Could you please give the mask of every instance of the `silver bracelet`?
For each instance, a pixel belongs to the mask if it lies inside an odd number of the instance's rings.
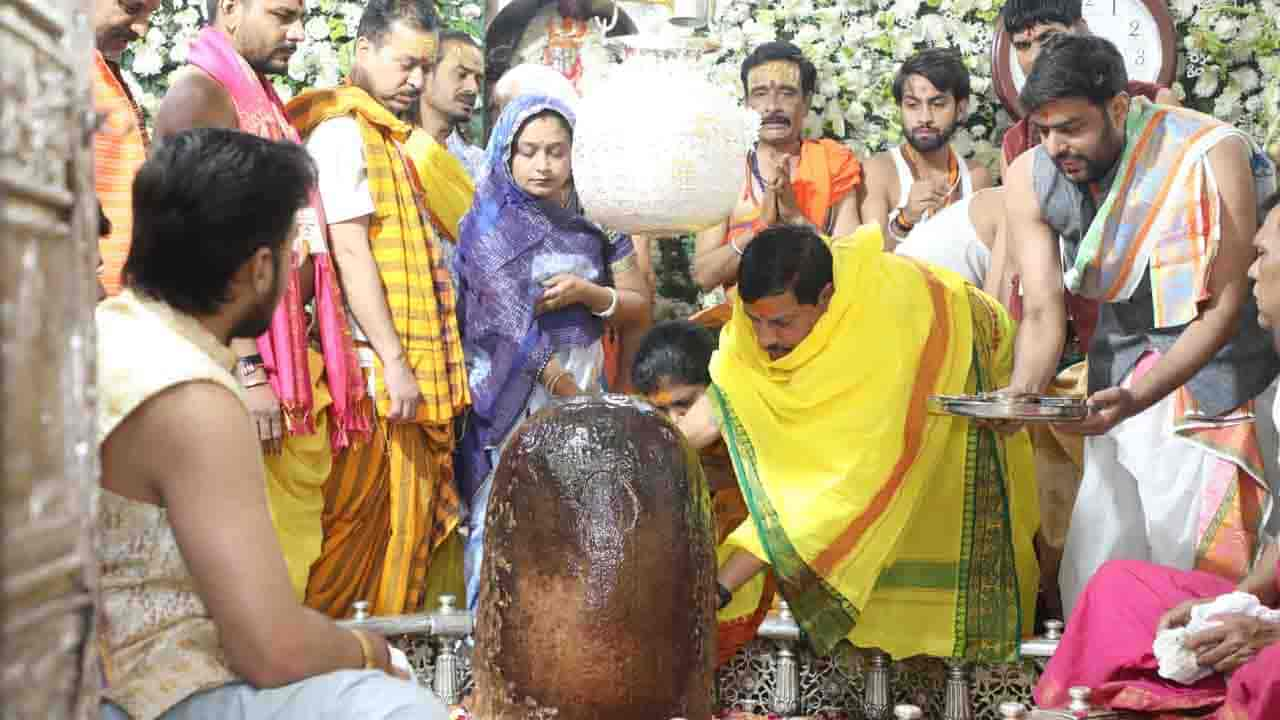
[[[615,313],[617,308],[619,297],[617,290],[611,287],[604,288],[609,291],[611,295],[611,301],[607,309],[602,312],[593,312],[593,315],[602,318],[611,318]]]

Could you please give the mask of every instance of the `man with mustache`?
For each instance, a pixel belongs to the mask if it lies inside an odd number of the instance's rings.
[[[299,229],[288,284],[267,332],[256,339],[243,338],[231,341],[239,359],[236,375],[243,387],[265,455],[268,498],[295,592],[303,600],[310,568],[320,552],[324,485],[332,468],[334,451],[369,433],[369,419],[361,407],[364,392],[338,281],[328,254],[319,195],[312,193],[310,202],[297,216]],[[165,137],[198,127],[224,127],[279,141],[301,142],[297,132],[289,123],[269,76],[287,73],[289,60],[304,37],[305,0],[208,0],[209,23],[190,46],[187,66],[177,71],[156,116],[157,135]],[[314,328],[314,346],[309,346],[308,328]],[[304,308],[315,299],[310,318]]]
[[[1008,0],[1002,8],[998,22],[1002,23],[1011,43],[1024,76],[1029,74],[1044,42],[1055,35],[1064,33],[1089,34],[1090,30],[1082,12],[1082,0]],[[1005,131],[1002,141],[1002,176],[1007,172],[1008,166],[1020,155],[1040,143],[1039,132],[1030,126],[1026,115]],[[1130,80],[1125,89],[1130,97],[1142,96],[1158,104],[1180,105],[1177,95],[1168,88],[1152,83]]]
[[[478,43],[466,32],[449,31],[440,34],[439,49],[433,65],[425,73],[424,88],[419,100],[412,105],[406,116],[415,127],[406,145],[406,150],[423,187],[429,190],[422,197],[435,230],[439,233],[446,266],[453,272],[453,252],[458,239],[459,223],[471,206],[475,191],[475,179],[486,163],[484,150],[467,143],[459,130],[472,118],[484,73],[484,58]]]
[[[786,42],[768,42],[755,49],[741,64],[741,77],[748,107],[761,114],[762,124],[756,148],[749,154],[747,178],[738,202],[729,218],[698,235],[692,271],[694,281],[705,291],[734,285],[740,259],[756,234],[773,225],[783,223],[809,226],[822,234],[837,237],[851,233],[859,225],[858,190],[862,183],[862,167],[850,149],[830,139],[804,140],[803,131],[817,83],[817,70],[796,45]],[[699,320],[712,325],[722,325],[731,303],[725,303]]]
[[[116,295],[122,287],[121,271],[129,249],[132,230],[132,182],[147,157],[149,140],[143,116],[121,73],[119,61],[127,46],[146,32],[151,14],[160,6],[160,0],[95,0],[94,15],[96,48],[94,54],[93,92],[95,110],[104,120],[94,137],[95,189],[111,227],[110,233],[99,241],[101,263],[98,272],[101,283],[108,295]]]
[[[1084,435],[1083,477],[1066,537],[1059,581],[1068,613],[1089,577],[1109,558],[1145,560],[1183,570],[1199,569],[1238,579],[1253,560],[1271,502],[1275,435],[1268,416],[1253,407],[1268,407],[1280,364],[1267,333],[1260,329],[1246,274],[1261,201],[1275,189],[1275,168],[1247,135],[1208,116],[1128,96],[1124,60],[1111,42],[1095,36],[1062,34],[1046,42],[1019,97],[1043,141],[1011,165],[1006,190],[1012,261],[1022,279],[1024,308],[1010,393],[1042,393],[1054,377],[1065,336],[1064,288],[1100,303],[1098,326],[1087,354],[1090,415],[1085,421],[1056,429]]]
[[[334,256],[353,321],[352,328],[369,395],[361,404],[375,416],[371,437],[339,451],[324,491],[323,546],[309,577],[306,603],[337,617],[349,613],[353,601],[368,600],[372,614],[415,612],[441,591],[461,592],[461,547],[454,534],[461,508],[453,476],[454,421],[470,403],[455,309],[455,295],[441,246],[420,199],[424,191],[403,147],[413,128],[399,118],[419,99],[427,71],[436,60],[438,18],[431,0],[369,0],[359,25],[350,82],[336,89],[306,91],[287,105],[289,119],[302,135],[318,167],[318,185]]]
[[[736,303],[710,363],[711,385],[677,422],[693,447],[703,450],[724,439],[750,516],[723,541],[717,580],[721,608],[730,605],[736,592],[768,566],[816,652],[823,655],[848,639],[856,647],[879,647],[894,657],[919,655],[993,660],[1015,657],[1023,630],[1030,628],[1038,573],[1031,543],[1039,515],[1029,441],[1024,432],[1005,436],[965,419],[928,412],[929,396],[998,388],[1011,370],[1013,323],[998,302],[952,273],[884,251],[880,228],[870,224],[829,243],[808,228],[780,224],[756,235],[740,262]]]
[[[915,226],[925,222],[945,207],[993,184],[989,171],[978,163],[960,158],[949,143],[967,114],[970,92],[970,75],[959,54],[953,50],[937,48],[923,51],[904,62],[893,82],[893,94],[901,113],[906,143],[875,155],[866,162],[867,191],[862,206],[862,216],[869,222],[876,222],[886,229],[890,250],[909,236]]]
[[[440,44],[436,61],[426,74],[424,88],[419,101],[411,112],[415,123],[464,164],[473,180],[484,162],[484,150],[467,143],[460,130],[472,119],[485,71],[484,56],[479,43],[466,32],[450,31],[440,34]]]

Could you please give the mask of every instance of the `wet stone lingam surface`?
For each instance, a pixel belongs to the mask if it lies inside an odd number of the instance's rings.
[[[708,492],[698,460],[676,429],[646,405],[617,395],[561,402],[526,421],[509,441],[496,472],[488,512],[473,662],[474,682],[473,717],[495,720],[555,717],[559,720],[650,720],[675,717],[709,720],[712,713],[714,645],[714,533]]]

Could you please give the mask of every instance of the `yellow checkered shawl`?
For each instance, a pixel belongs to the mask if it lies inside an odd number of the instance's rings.
[[[302,93],[287,105],[288,118],[305,139],[322,121],[341,116],[353,116],[361,130],[370,189],[375,208],[370,224],[370,244],[384,285],[391,314],[407,358],[418,379],[424,400],[418,415],[419,422],[446,423],[471,403],[456,315],[456,297],[437,237],[424,217],[416,175],[401,145],[413,130],[359,87],[349,85],[331,90],[313,90]],[[378,372],[376,392],[381,412],[387,397],[382,374]]]

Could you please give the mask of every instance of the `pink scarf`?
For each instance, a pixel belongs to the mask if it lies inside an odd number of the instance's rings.
[[[369,420],[360,410],[364,389],[340,288],[328,254],[312,254],[315,277],[315,313],[328,387],[332,397],[331,440],[334,451],[346,447],[354,436],[366,437],[370,430]],[[292,434],[314,434],[312,379],[307,355],[308,329],[299,287],[298,274],[291,272],[287,288],[267,332],[256,340],[273,390],[279,399]],[[234,102],[242,131],[274,140],[300,142],[300,134],[287,122],[282,103],[268,78],[253,71],[220,30],[207,26],[190,46],[188,60],[224,85]],[[316,234],[310,242],[327,242],[327,226],[318,194],[313,188],[311,202]]]

